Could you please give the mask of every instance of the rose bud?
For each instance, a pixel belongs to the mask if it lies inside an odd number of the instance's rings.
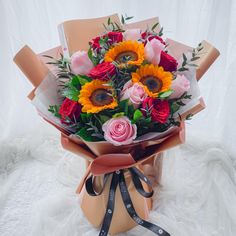
[[[158,65],[160,61],[161,57],[161,54],[165,47],[159,40],[155,39],[154,39],[150,41],[147,41],[145,48],[145,58],[151,63],[155,65]]]
[[[104,62],[100,64],[99,64],[92,69],[89,74],[90,77],[94,79],[105,80],[109,80],[116,72],[116,68],[112,63],[108,62]]]
[[[88,75],[89,71],[93,68],[93,64],[89,58],[87,52],[85,51],[76,51],[71,57],[71,69],[73,73],[77,75],[79,74],[84,75]]]
[[[188,91],[190,88],[190,81],[183,75],[178,74],[175,80],[172,81],[171,89],[175,91],[170,95],[169,99],[177,98],[182,97],[180,96],[184,94],[183,93]]]
[[[136,110],[139,106],[144,100],[147,96],[147,95],[143,87],[143,86],[138,83],[134,83],[134,84],[130,81],[128,81],[124,86],[122,91],[121,92],[121,96],[120,100],[130,99],[129,100],[133,105],[135,109],[136,107]]]
[[[167,122],[170,112],[170,107],[168,101],[164,100],[161,100],[154,98],[149,97],[145,99],[142,104],[142,109],[143,115],[147,116],[146,111],[147,110],[149,111],[151,115],[152,121],[161,123],[163,124]]]
[[[145,32],[141,34],[142,39],[144,39],[145,40],[144,45],[146,45],[147,41],[152,41],[153,39],[157,39],[158,40],[164,45],[166,45],[165,41],[159,36],[151,34],[152,33]]]
[[[65,124],[69,124],[74,123],[75,120],[78,120],[79,116],[80,118],[81,111],[81,107],[80,103],[79,103],[75,101],[69,100],[71,99],[66,98],[63,102],[59,110],[59,114],[61,115],[61,122]],[[68,121],[67,123],[68,117],[71,121],[72,122]]]
[[[137,135],[137,127],[135,124],[131,124],[131,121],[125,116],[121,116],[123,117],[113,118],[107,121],[103,124],[102,129],[104,132],[104,138],[109,142],[116,146],[131,144],[136,137]]]

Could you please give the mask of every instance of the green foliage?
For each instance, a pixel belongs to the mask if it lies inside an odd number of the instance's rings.
[[[186,116],[186,120],[191,120],[193,116],[193,114],[189,114]]]
[[[73,86],[70,86],[66,87],[64,90],[63,88],[62,94],[63,96],[74,101],[78,101],[78,97],[80,93],[78,89]]]
[[[159,24],[159,22],[155,23],[152,27],[151,30],[154,31]]]
[[[91,61],[92,62],[94,66],[98,65],[101,59],[99,56],[100,55],[95,54],[92,49],[91,46],[88,51],[88,56]]]
[[[124,32],[124,31],[119,25],[117,22],[114,22],[110,19],[112,18],[108,18],[107,24],[103,24],[104,27],[106,31],[120,32]]]
[[[58,78],[61,84],[64,85],[64,83],[68,81],[68,79],[70,79],[73,74],[71,71],[70,65],[70,61],[68,59],[64,58],[63,54],[60,54],[60,59],[57,59],[53,57],[46,55],[42,55],[45,57],[50,59],[50,61],[46,64],[54,65],[58,68],[57,75]]]
[[[142,112],[138,109],[136,110],[135,111],[133,115],[133,121],[136,122],[142,118],[143,116]]]
[[[76,134],[86,141],[99,141],[104,140],[102,129],[102,125],[101,118],[99,115],[87,113],[81,113],[80,120],[81,118],[81,123],[83,123],[83,125]],[[106,117],[101,117],[104,118]]]
[[[126,22],[134,18],[133,16],[127,16],[125,13],[125,16],[121,15],[121,22],[123,25],[127,23]]]
[[[115,114],[111,117],[114,118],[118,118],[124,116],[126,114],[124,112],[120,112]]]
[[[90,77],[82,75],[74,75],[69,81],[65,83],[64,87],[61,92],[63,96],[74,101],[78,101],[78,97],[80,93],[81,86],[82,86],[87,83],[91,81],[92,79]]]
[[[50,105],[48,109],[48,111],[54,114],[54,116],[59,117],[57,118],[61,118],[61,115],[59,113],[60,106],[58,105]]]
[[[84,75],[77,75],[78,81],[80,84],[82,86],[87,83],[92,81],[93,80],[89,77]]]
[[[160,32],[159,30],[158,36],[161,36],[159,37],[163,36],[163,27],[161,27]]]
[[[100,114],[99,117],[100,120],[102,124],[103,124],[110,119],[110,117],[105,115]]]
[[[160,92],[158,95],[158,98],[163,99],[165,99],[169,97],[174,91],[175,90],[170,90],[172,89],[169,90],[164,92]]]
[[[200,53],[203,49],[203,47],[201,43],[200,43],[197,48],[194,48],[192,52],[191,58],[189,60],[185,54],[183,54],[183,62],[181,68],[178,69],[179,72],[183,72],[189,70],[188,68],[189,66],[193,67],[197,67],[199,66],[193,63],[193,62],[198,60],[202,57],[200,57]]]

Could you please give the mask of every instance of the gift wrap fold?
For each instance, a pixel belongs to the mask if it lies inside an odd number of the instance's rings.
[[[74,135],[70,134],[70,130],[51,114],[47,110],[49,105],[54,104],[59,104],[60,98],[57,92],[58,85],[55,72],[52,66],[47,64],[47,59],[42,55],[48,55],[59,59],[62,52],[64,56],[69,58],[71,54],[79,50],[88,50],[88,42],[93,38],[100,34],[104,31],[103,24],[110,17],[112,21],[120,25],[119,17],[116,13],[115,15],[93,19],[74,20],[65,22],[58,26],[61,44],[62,45],[36,55],[28,46],[24,46],[16,55],[14,61],[19,67],[34,87],[28,97],[35,106],[39,114],[48,122],[56,127],[61,133],[61,143],[63,148],[84,158],[88,161],[88,168],[76,192],[81,195],[81,207],[85,216],[92,225],[101,229],[99,236],[107,235],[108,231],[112,235],[119,233],[125,232],[138,225],[145,227],[152,231],[157,235],[171,235],[163,229],[147,221],[149,213],[152,207],[152,193],[151,184],[147,177],[143,174],[145,165],[148,164],[153,165],[155,158],[160,158],[159,154],[166,150],[176,146],[184,142],[185,136],[185,131],[184,120],[190,114],[196,114],[205,108],[204,99],[198,94],[193,104],[190,104],[181,114],[181,126],[162,134],[150,136],[138,141],[131,145],[116,147],[107,142],[86,142]],[[203,50],[195,63],[197,66],[195,80],[199,81],[219,55],[219,51],[205,40],[201,42]],[[192,52],[193,48],[181,43],[168,39],[168,50],[176,59],[181,58],[183,53]],[[147,20],[125,25],[125,29],[134,28],[138,28],[145,30],[148,25],[152,25],[159,21],[158,18],[152,18]]]

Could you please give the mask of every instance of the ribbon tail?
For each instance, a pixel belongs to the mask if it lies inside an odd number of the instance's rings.
[[[151,231],[157,235],[160,236],[170,236],[170,234],[160,227],[156,225],[146,221],[139,217],[135,210],[129,193],[127,187],[124,176],[123,172],[121,172],[119,180],[119,185],[122,198],[127,211],[132,219],[139,225]]]
[[[112,219],[115,206],[115,198],[116,192],[119,182],[119,171],[113,173],[111,184],[109,193],[109,197],[107,205],[106,211],[103,222],[99,235],[100,236],[107,236],[107,234],[108,234]]]

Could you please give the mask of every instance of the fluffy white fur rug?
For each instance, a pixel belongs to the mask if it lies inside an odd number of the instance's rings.
[[[92,228],[83,216],[79,206],[78,198],[75,194],[75,190],[84,171],[84,161],[80,158],[62,150],[59,143],[59,138],[56,134],[38,135],[37,140],[29,136],[22,139],[18,139],[2,142],[0,146],[0,188],[1,192],[0,199],[0,236],[98,236],[98,231]],[[201,142],[188,138],[189,142],[181,147],[173,149],[166,153],[164,159],[162,186],[156,193],[155,197],[154,208],[150,216],[150,220],[166,229],[173,236],[236,236],[236,196],[235,159],[229,157],[217,143]],[[154,235],[144,229],[138,227],[121,236]]]

